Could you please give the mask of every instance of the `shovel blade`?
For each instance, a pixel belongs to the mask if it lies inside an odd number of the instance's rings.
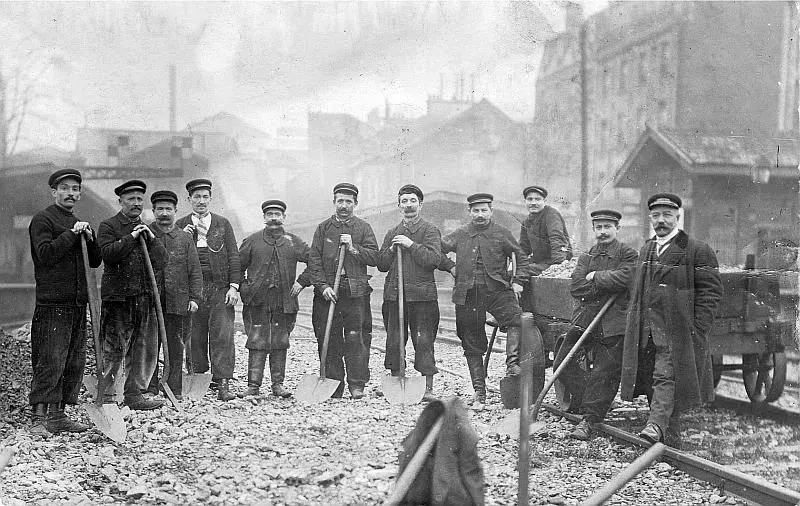
[[[96,428],[113,441],[120,444],[125,441],[127,433],[125,422],[122,414],[119,408],[116,404],[93,404],[86,405],[86,412]]]
[[[212,379],[212,375],[209,373],[203,373],[201,374],[184,374],[182,378],[182,396],[193,399],[201,399],[208,391]]]
[[[114,393],[113,400],[116,402],[123,402],[124,398],[124,386],[126,375],[122,374],[117,377],[113,389]],[[96,376],[85,375],[83,378],[83,384],[88,394],[92,396],[93,399],[97,400],[97,380]]]
[[[402,376],[387,376],[382,379],[382,387],[384,395],[390,404],[399,405],[409,405],[418,404],[421,400],[425,391],[425,378],[421,376],[408,377]]]
[[[322,402],[330,398],[340,385],[342,381],[328,378],[322,378],[313,374],[306,374],[301,379],[295,392],[295,397],[299,400],[311,404]]]
[[[520,413],[519,409],[514,409],[507,414],[504,418],[495,428],[495,433],[508,436],[515,439],[519,439],[520,425]],[[532,436],[546,429],[546,423],[542,421],[535,421],[530,424],[529,429],[529,435]]]

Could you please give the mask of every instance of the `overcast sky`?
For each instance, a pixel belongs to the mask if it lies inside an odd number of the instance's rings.
[[[0,2],[0,55],[5,76],[12,77],[14,66],[27,65],[26,77],[47,70],[34,84],[40,97],[34,102],[34,113],[25,131],[25,146],[50,145],[73,150],[77,126],[147,129],[168,129],[168,65],[175,64],[178,69],[178,128],[223,110],[239,116],[271,134],[278,125],[305,127],[307,111],[348,112],[364,120],[372,108],[383,108],[385,98],[411,115],[422,115],[427,94],[438,94],[443,74],[445,98],[453,95],[456,76],[464,73],[467,92],[475,75],[475,99],[488,98],[516,120],[531,121],[534,109],[536,71],[541,54],[541,43],[563,27],[562,10],[556,1],[528,2],[384,2],[200,3],[134,2],[79,3]],[[587,12],[595,12],[605,2],[597,1],[586,4]]]

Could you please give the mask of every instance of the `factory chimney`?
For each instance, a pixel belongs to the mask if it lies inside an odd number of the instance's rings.
[[[177,100],[176,65],[169,65],[169,91],[170,95],[169,112],[169,126],[170,132],[176,132],[176,116]]]

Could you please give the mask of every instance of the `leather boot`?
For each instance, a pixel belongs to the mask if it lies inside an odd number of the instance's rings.
[[[519,355],[520,345],[520,339],[521,331],[520,327],[509,327],[507,332],[506,351],[507,376],[516,376],[520,374],[520,359]]]
[[[284,398],[288,398],[292,396],[291,392],[283,386],[287,353],[287,349],[274,349],[270,352],[269,361],[272,393],[276,396]]]
[[[39,436],[44,438],[48,438],[53,434],[48,431],[46,424],[47,417],[48,405],[43,403],[39,403],[32,406],[31,420],[32,424],[29,433],[33,436]]]
[[[260,387],[262,384],[266,361],[267,355],[267,351],[263,350],[252,350],[248,350],[248,383],[247,390],[238,394],[238,397],[257,396],[260,394]]]
[[[46,423],[46,427],[49,432],[54,434],[58,434],[62,432],[78,433],[87,431],[91,426],[70,419],[66,415],[64,402],[56,404],[50,404],[48,408],[48,414]]]
[[[230,379],[225,378],[219,380],[218,393],[217,399],[223,401],[229,401],[235,399],[236,395],[231,392],[229,383]]]
[[[422,398],[422,402],[431,402],[437,400],[433,393],[433,375],[425,375],[426,384],[426,388]]]
[[[483,364],[483,359],[482,355],[472,356],[466,356],[472,383],[475,393],[472,405],[472,409],[478,411],[483,410],[486,400],[485,377],[485,372]]]

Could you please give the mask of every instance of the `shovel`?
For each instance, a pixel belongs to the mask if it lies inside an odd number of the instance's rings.
[[[330,335],[334,316],[336,301],[330,301],[321,356],[320,357],[320,369],[319,376],[312,374],[306,374],[301,378],[294,396],[299,400],[310,404],[323,402],[331,397],[342,382],[339,380],[331,379],[326,377],[326,360]],[[338,294],[341,275],[343,268],[345,253],[345,245],[341,244],[339,250],[337,269],[335,275],[333,291]]]
[[[125,422],[119,408],[116,403],[103,404],[106,385],[105,376],[103,372],[104,367],[102,343],[100,337],[100,319],[98,315],[96,287],[93,272],[89,264],[88,251],[85,235],[81,233],[81,247],[88,294],[96,361],[96,390],[93,403],[85,405],[86,413],[97,428],[114,442],[121,443],[125,441],[127,433]]]
[[[425,391],[425,380],[423,376],[405,377],[405,350],[406,332],[404,308],[404,284],[402,254],[402,247],[397,244],[398,292],[398,317],[400,333],[398,337],[399,355],[399,371],[398,376],[387,376],[382,379],[382,386],[385,398],[392,404],[410,405],[420,403]]]
[[[170,374],[170,368],[168,348],[165,325],[160,296],[157,283],[144,236],[140,234],[139,239],[152,289],[158,324],[158,332],[162,347],[164,359],[164,367],[162,375],[159,382],[169,400],[179,413],[184,413],[183,409],[166,381]]]
[[[618,295],[615,294],[608,299],[584,331],[580,337],[550,378],[545,384],[538,396],[535,403],[530,412],[530,421],[533,422],[530,427],[530,433],[536,433],[545,428],[546,423],[537,421],[539,412],[544,398],[553,384],[558,378],[570,360],[571,360],[594,329],[606,312],[616,299]],[[504,418],[496,428],[496,432],[500,434],[504,434],[515,437],[519,434],[519,424],[522,417],[517,412],[512,412]]]
[[[185,347],[187,359],[186,362],[187,371],[182,378],[182,386],[183,396],[193,399],[200,399],[205,395],[209,388],[212,378],[211,373],[195,373],[192,355],[192,338],[191,331],[194,314],[190,313],[189,322],[189,334]]]
[[[390,496],[383,502],[383,506],[396,506],[401,504],[412,485],[416,477],[421,470],[429,456],[443,425],[444,415],[440,415],[436,422],[431,428],[423,441],[406,467],[403,473],[398,479]]]

